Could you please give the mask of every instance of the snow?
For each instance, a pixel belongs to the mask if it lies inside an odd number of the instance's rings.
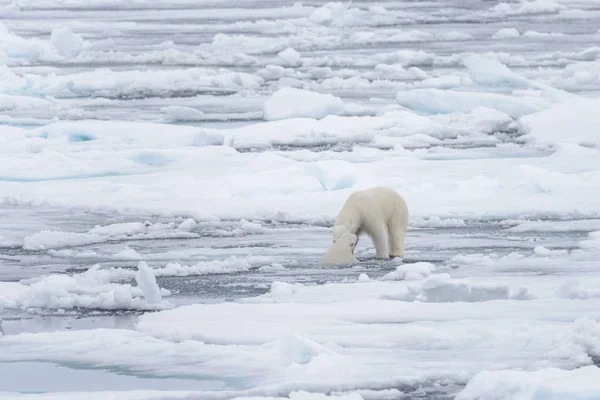
[[[529,0],[498,2],[296,2],[292,0],[224,4],[212,1],[39,0],[0,2],[0,388],[0,399],[37,398],[370,400],[395,398],[496,399],[597,398],[600,394],[596,366],[600,351],[600,204],[599,121],[600,60],[597,1]],[[406,198],[410,213],[405,257],[378,261],[370,239],[361,237],[353,265],[321,266],[319,261],[331,243],[331,225],[351,192],[378,185],[390,187]],[[36,375],[35,386],[24,378]]]
[[[287,119],[297,117],[303,117],[319,119],[323,118],[328,115],[341,115],[344,111],[344,103],[340,98],[329,94],[322,94],[294,88],[287,87],[278,90],[265,102],[263,110],[264,114],[264,119],[269,121]]]

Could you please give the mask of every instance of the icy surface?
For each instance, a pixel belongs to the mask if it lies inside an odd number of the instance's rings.
[[[284,399],[301,400],[597,398],[600,353],[600,161],[600,39],[598,3],[589,0],[443,1],[262,2],[69,0],[0,1],[0,387],[0,398],[83,399]],[[331,224],[350,192],[378,185],[392,187],[407,199],[410,215],[405,257],[378,261],[369,238],[360,238],[356,265],[320,266],[319,261],[331,243]]]

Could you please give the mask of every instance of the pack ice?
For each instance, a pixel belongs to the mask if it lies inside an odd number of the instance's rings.
[[[597,3],[583,0],[518,0],[507,2],[399,2],[193,1],[19,0],[0,3],[0,399],[227,399],[354,400],[405,399],[510,400],[591,399],[600,397],[600,198],[600,58]],[[358,264],[319,265],[331,242],[333,220],[352,191],[387,186],[402,195],[411,211],[404,258],[378,261],[370,239],[360,238],[354,253]]]

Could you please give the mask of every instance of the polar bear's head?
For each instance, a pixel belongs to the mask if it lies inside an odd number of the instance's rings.
[[[331,246],[323,257],[321,261],[322,264],[349,264],[358,262],[353,253],[358,240],[357,235],[346,232],[341,235]]]
[[[333,242],[335,243],[340,238],[345,235],[351,235],[356,236],[351,233],[349,228],[345,225],[335,225],[333,228]]]
[[[358,236],[355,234],[350,233],[346,231],[344,231],[339,233],[336,238],[335,234],[334,237],[333,243],[338,245],[338,247],[345,246],[350,248],[353,253],[358,241]]]

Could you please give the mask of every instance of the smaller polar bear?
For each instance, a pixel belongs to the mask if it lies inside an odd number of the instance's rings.
[[[375,187],[369,189],[352,193],[337,216],[333,229],[333,244],[324,257],[322,263],[334,264],[341,263],[348,263],[351,258],[355,260],[353,253],[359,237],[363,232],[370,236],[376,249],[376,258],[387,258],[404,255],[405,251],[404,244],[408,223],[408,208],[403,198],[393,190],[385,187]],[[336,245],[339,240],[343,240],[343,245]],[[352,240],[354,235],[357,241]],[[350,255],[346,250],[350,249]]]

